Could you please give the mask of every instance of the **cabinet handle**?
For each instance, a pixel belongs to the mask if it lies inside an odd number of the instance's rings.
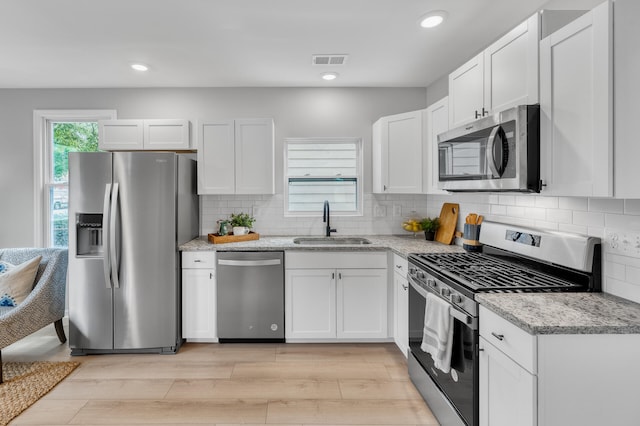
[[[402,288],[405,290],[409,289],[408,288],[408,286],[401,284]]]
[[[385,185],[383,185],[383,191],[387,191],[387,186]]]
[[[335,273],[332,273],[332,279],[331,277],[332,280],[335,279]]]
[[[213,279],[213,273],[210,273],[210,279]]]
[[[341,281],[342,277],[341,272],[340,274],[339,272],[338,277]]]
[[[492,336],[493,336],[500,341],[503,341],[504,339],[504,335],[502,334],[498,334],[494,332],[491,332]]]
[[[396,265],[396,268],[401,269],[402,269],[402,266],[400,265]]]
[[[475,113],[475,117],[477,120],[480,116],[479,112],[477,111],[479,110],[475,110],[474,113]]]
[[[483,118],[484,116],[489,114],[489,111],[485,110],[484,106],[482,109],[482,114]]]
[[[195,258],[194,263],[201,263],[202,261],[198,259],[196,259]]]

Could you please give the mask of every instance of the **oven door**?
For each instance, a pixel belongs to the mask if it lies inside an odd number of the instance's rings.
[[[455,310],[454,317],[454,345],[452,351],[452,368],[449,374],[435,368],[431,356],[420,349],[422,341],[427,290],[409,275],[409,343],[410,351],[424,370],[448,400],[466,424],[471,425],[478,425],[478,363],[477,350],[479,341],[477,319],[457,309],[452,304],[451,309]]]

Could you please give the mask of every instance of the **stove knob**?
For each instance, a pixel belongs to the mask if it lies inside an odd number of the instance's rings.
[[[433,279],[428,279],[426,283],[430,288],[434,288],[434,290],[437,286],[436,281]]]
[[[417,277],[421,279],[425,279],[426,277],[425,273],[421,271],[417,272]]]
[[[462,296],[457,294],[455,294],[451,296],[451,302],[455,304],[461,304],[463,300]]]
[[[440,292],[442,296],[447,297],[449,297],[451,293],[451,290],[448,288],[442,288]]]

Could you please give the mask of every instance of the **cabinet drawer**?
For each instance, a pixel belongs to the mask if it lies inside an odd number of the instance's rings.
[[[537,370],[537,341],[536,336],[530,334],[496,314],[480,305],[479,320],[479,327],[481,336],[531,373],[536,374]]]
[[[196,251],[190,252],[186,251],[182,253],[182,269],[215,269],[216,257],[216,251]]]
[[[393,259],[394,259],[394,263],[393,270],[397,273],[404,277],[408,276],[407,275],[408,267],[408,260],[396,254],[394,254]]]
[[[344,269],[352,268],[367,269],[387,269],[388,265],[388,256],[386,252],[378,252],[286,252],[286,269],[293,269],[343,268]]]

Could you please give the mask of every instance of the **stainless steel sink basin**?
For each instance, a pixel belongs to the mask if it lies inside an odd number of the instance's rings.
[[[355,237],[298,237],[293,240],[294,244],[305,245],[358,245],[371,244],[371,241],[365,238]]]

